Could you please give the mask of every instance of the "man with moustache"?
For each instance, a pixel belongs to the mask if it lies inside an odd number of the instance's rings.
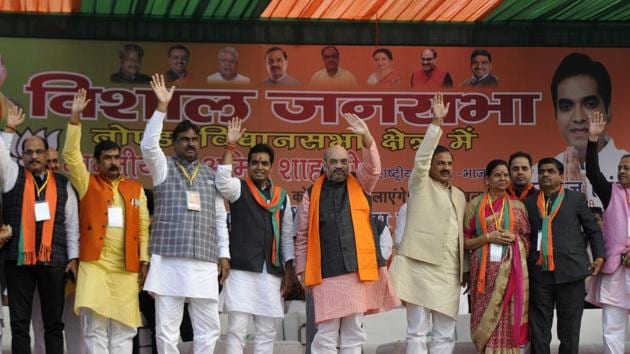
[[[29,328],[31,320],[32,302],[34,291],[37,286],[41,301],[41,309],[44,326],[44,338],[46,353],[60,354],[64,352],[62,313],[64,305],[64,290],[66,271],[75,276],[79,254],[78,239],[78,231],[77,200],[71,185],[65,177],[50,170],[46,167],[48,143],[39,136],[33,136],[25,140],[22,154],[23,168],[11,159],[8,146],[4,141],[11,141],[11,137],[0,138],[0,182],[3,190],[2,203],[13,207],[4,209],[2,224],[10,225],[16,237],[9,239],[3,248],[5,273],[7,280],[12,340],[11,349],[13,353],[31,353]],[[25,120],[21,108],[13,107],[9,110],[5,134],[13,135],[17,126]]]
[[[411,85],[413,88],[424,89],[430,89],[451,88],[454,84],[449,72],[437,68],[436,64],[438,55],[434,48],[427,48],[422,51],[421,56],[421,61],[422,69],[413,73],[411,79]]]
[[[225,349],[228,354],[243,353],[248,324],[251,318],[255,325],[254,353],[273,353],[273,341],[275,337],[278,321],[284,317],[283,297],[292,286],[295,273],[293,266],[294,251],[293,234],[293,218],[289,196],[285,190],[272,182],[269,176],[274,162],[274,151],[268,144],[258,144],[249,149],[248,158],[247,176],[244,181],[232,176],[232,155],[244,131],[238,118],[234,118],[228,125],[227,145],[223,158],[223,162],[217,169],[216,181],[217,189],[230,203],[231,220],[230,237],[230,276],[225,282],[221,296],[221,306],[228,315],[228,326],[225,338]]]
[[[110,75],[110,81],[114,83],[136,83],[145,84],[150,81],[150,77],[140,72],[144,52],[143,48],[136,44],[124,44],[119,50],[119,58],[120,62],[119,71]]]
[[[190,56],[190,51],[186,46],[179,44],[170,47],[168,51],[169,70],[165,73],[165,77],[168,82],[178,86],[184,86],[190,84],[192,77],[187,70]]]
[[[155,298],[156,320],[156,338],[158,353],[178,353],[179,329],[183,312],[184,302],[188,302],[194,335],[193,349],[195,354],[212,353],[220,333],[218,306],[218,288],[217,277],[222,285],[229,273],[229,246],[224,201],[216,189],[214,172],[198,158],[200,128],[189,121],[183,121],[176,126],[172,134],[175,156],[167,158],[160,146],[164,119],[175,88],[166,89],[163,75],[155,74],[151,82],[152,88],[157,97],[158,105],[145,129],[141,145],[142,154],[153,181],[155,210],[149,249],[151,265],[144,288]]]
[[[270,47],[265,54],[265,60],[267,71],[269,76],[261,83],[265,86],[299,86],[301,83],[287,73],[288,65],[288,55],[281,47]]]
[[[72,277],[67,277],[66,281],[64,311],[62,317],[64,324],[64,334],[67,352],[69,354],[77,354],[86,353],[82,327],[80,318],[74,312],[75,293],[76,287],[75,283],[76,279]],[[41,304],[37,290],[35,290],[33,298],[32,324],[34,341],[33,350],[33,354],[45,354],[44,329],[40,308]],[[60,172],[61,165],[57,149],[49,147],[47,164],[48,168],[54,172]]]
[[[425,353],[452,353],[454,349],[456,321],[459,308],[460,286],[464,281],[464,272],[469,271],[464,255],[463,221],[466,204],[464,193],[458,188],[452,185],[452,173],[453,157],[448,149],[438,144],[442,133],[441,124],[448,111],[449,105],[444,106],[442,94],[437,94],[433,101],[433,109],[434,117],[416,154],[414,167],[409,182],[410,196],[408,200],[406,223],[401,243],[390,269],[396,292],[402,301],[406,302],[407,321],[406,354]],[[432,332],[432,342],[428,343],[428,333]]]
[[[522,201],[523,201],[530,195],[537,191],[531,182],[532,176],[532,159],[530,154],[522,151],[518,151],[510,155],[508,162],[510,175],[510,185],[507,191],[508,194]]]
[[[625,349],[626,333],[630,308],[630,268],[630,250],[628,246],[628,239],[630,227],[628,196],[630,192],[630,155],[626,154],[620,159],[618,167],[618,183],[611,183],[601,171],[599,166],[598,149],[598,142],[605,129],[606,123],[605,115],[601,112],[595,112],[590,119],[587,148],[586,167],[587,176],[593,187],[594,192],[598,195],[604,207],[603,224],[604,245],[606,261],[601,270],[599,275],[591,279],[587,293],[587,301],[602,308],[602,328],[605,354],[624,353]]]
[[[607,128],[612,119],[612,87],[610,75],[604,65],[581,53],[571,53],[560,62],[552,78],[551,91],[558,129],[569,146],[561,153],[555,157],[566,166],[565,182],[579,183],[582,187],[582,192],[586,193],[589,206],[603,206],[586,177],[585,163],[588,135],[588,117],[595,112],[602,112],[605,117]],[[613,182],[616,176],[618,162],[627,152],[616,147],[613,138],[604,130],[598,139],[597,146],[601,171],[609,182]]]
[[[324,64],[324,68],[314,73],[310,81],[310,87],[333,89],[349,89],[357,87],[357,83],[353,74],[349,71],[339,67],[340,57],[339,50],[334,46],[326,46],[321,50],[321,54]]]
[[[524,201],[528,213],[531,230],[528,265],[530,283],[529,292],[529,315],[531,346],[531,354],[550,354],[551,330],[555,306],[557,315],[557,331],[560,342],[559,354],[577,354],[579,350],[579,336],[585,296],[585,278],[590,275],[597,275],[604,263],[604,250],[601,232],[593,214],[589,209],[584,194],[564,188],[562,183],[564,170],[562,163],[554,158],[547,157],[538,161],[539,190]],[[590,263],[586,248],[589,243],[594,261]]]
[[[234,47],[224,47],[219,50],[218,55],[218,72],[208,76],[207,81],[208,84],[249,84],[250,80],[248,77],[243,75],[238,72],[239,58],[239,53]]]
[[[389,309],[400,304],[391,287],[386,267],[382,267],[386,262],[381,255],[370,221],[370,204],[368,199],[380,175],[381,167],[377,146],[365,122],[355,115],[345,113],[344,117],[350,126],[349,130],[363,138],[363,158],[354,174],[349,172],[349,156],[347,150],[338,145],[331,146],[324,154],[324,172],[304,194],[297,216],[296,259],[296,271],[302,283],[313,294],[315,319],[317,331],[311,346],[311,354],[336,353],[338,341],[342,353],[360,354],[362,345],[366,340],[366,333],[362,326],[364,313]]]
[[[81,143],[81,128],[80,115],[90,101],[86,99],[86,89],[80,89],[75,95],[71,109],[72,113],[68,126],[63,155],[69,170],[69,178],[78,193],[80,212],[80,260],[74,309],[82,317],[86,351],[90,353],[131,353],[136,329],[142,325],[139,308],[138,295],[147,273],[149,257],[147,252],[149,217],[146,198],[142,184],[121,175],[120,146],[113,141],[103,140],[94,147],[94,157],[98,173],[90,174],[84,162],[80,147]]]

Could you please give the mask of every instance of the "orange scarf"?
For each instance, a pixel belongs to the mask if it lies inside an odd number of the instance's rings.
[[[52,249],[52,242],[57,200],[57,190],[55,178],[51,170],[48,171],[47,182],[45,189],[45,201],[48,203],[50,211],[50,219],[42,222],[42,232],[40,248],[38,253],[35,252],[36,238],[35,203],[36,185],[34,177],[30,171],[25,170],[25,180],[22,207],[22,219],[19,243],[18,265],[35,265],[38,260],[44,262],[50,262]]]
[[[534,188],[533,184],[529,183],[525,188],[520,194],[521,195],[517,195],[516,190],[514,189],[512,184],[509,185],[507,192],[512,196],[516,198],[518,198],[518,200],[523,201],[527,197],[530,190]]]
[[[507,195],[502,197],[501,216],[497,219],[494,210],[492,214],[495,225],[495,230],[503,229],[514,233],[514,217],[515,219],[513,208]],[[482,237],[489,232],[488,226],[486,220],[487,216],[486,207],[492,205],[488,192],[486,192],[480,202],[477,213],[476,223],[477,233]],[[487,263],[489,258],[489,253],[490,245],[487,243],[482,246],[482,254],[479,272],[479,278],[476,291],[480,293],[485,293]]]
[[[245,180],[251,194],[255,200],[261,207],[269,212],[271,217],[273,233],[271,261],[273,265],[277,267],[281,266],[280,255],[280,241],[281,209],[284,204],[287,194],[285,190],[278,186],[273,185],[271,181],[269,186],[270,190],[271,200],[266,199],[266,196],[260,191],[251,178],[248,175]]]
[[[370,220],[370,206],[361,186],[358,181],[353,175],[349,175],[346,184],[348,192],[355,240],[355,245],[357,257],[359,277],[361,281],[373,281],[378,280],[378,269],[375,245]],[[308,238],[307,249],[307,257],[305,273],[305,285],[310,286],[318,285],[322,282],[321,265],[321,255],[319,227],[319,204],[321,191],[325,178],[324,176],[320,176],[313,186],[310,197]]]
[[[548,271],[555,271],[555,263],[553,251],[553,232],[552,224],[562,204],[565,194],[564,186],[561,186],[557,196],[552,205],[549,205],[549,199],[546,203],[543,191],[540,191],[537,198],[537,205],[539,216],[542,221],[541,230],[541,241],[540,239],[541,248],[538,254],[536,264],[542,267],[543,270]]]

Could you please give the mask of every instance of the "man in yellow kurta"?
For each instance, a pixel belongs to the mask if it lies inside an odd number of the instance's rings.
[[[120,146],[111,141],[101,141],[95,146],[94,157],[99,174],[90,174],[84,162],[80,147],[81,134],[80,114],[89,102],[83,88],[75,96],[72,107],[72,116],[68,125],[63,155],[70,172],[69,178],[78,193],[79,200],[80,238],[80,260],[74,309],[82,318],[87,353],[99,353],[126,354],[132,352],[132,340],[141,322],[138,300],[138,292],[148,270],[148,236],[149,216],[144,192],[141,183],[120,176]]]

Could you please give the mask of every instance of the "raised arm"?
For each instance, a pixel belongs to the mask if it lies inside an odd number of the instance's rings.
[[[12,190],[16,182],[19,168],[17,162],[12,159],[10,155],[10,146],[6,146],[4,137],[0,141],[0,175],[1,191],[6,192]],[[10,135],[14,134],[17,126],[25,121],[25,115],[20,107],[14,106],[9,109],[4,133]],[[9,136],[5,136],[10,143],[10,139]]]
[[[355,114],[345,113],[343,115],[349,126],[347,129],[356,134],[362,136],[364,147],[362,151],[362,160],[360,163],[356,172],[359,181],[365,193],[371,194],[381,173],[381,164],[380,157],[377,146],[372,136],[366,123]]]
[[[147,124],[143,136],[141,143],[141,150],[144,161],[152,177],[154,187],[162,183],[166,179],[167,173],[167,162],[166,157],[159,144],[160,139],[163,127],[163,121],[165,117],[169,103],[172,98],[175,87],[174,85],[169,89],[166,88],[163,75],[159,74],[154,74],[150,83],[153,90],[158,100],[158,104],[156,110]]]
[[[71,116],[67,128],[67,133],[65,143],[63,150],[63,156],[69,170],[69,178],[72,184],[78,192],[79,199],[83,198],[88,189],[89,181],[89,172],[84,162],[82,153],[80,149],[81,137],[80,115],[90,101],[88,98],[86,101],[86,90],[82,88],[75,94],[72,105],[71,112]]]
[[[228,122],[227,139],[227,145],[223,157],[223,165],[231,165],[233,161],[233,152],[236,148],[238,142],[247,128],[242,128],[242,122],[238,117],[234,117]]]
[[[450,103],[444,105],[442,93],[437,93],[434,97],[432,105],[432,108],[434,116],[430,126],[428,127],[424,137],[415,155],[414,166],[409,181],[409,190],[417,188],[429,177],[429,171],[434,150],[437,146],[442,133],[441,125],[444,117],[448,114]]]
[[[236,148],[236,144],[240,139],[246,128],[241,128],[241,123],[240,119],[235,117],[230,121],[228,122],[227,143],[228,141],[223,157],[223,164],[218,166],[215,181],[218,191],[231,203],[239,199],[241,195],[241,183],[239,179],[235,177],[232,177],[232,158],[233,152]]]
[[[594,191],[598,196],[602,202],[603,208],[606,209],[609,205],[612,193],[612,183],[608,181],[600,169],[598,153],[598,142],[604,131],[606,124],[606,120],[603,113],[599,112],[595,112],[589,119],[589,136],[587,145],[586,160],[586,175],[592,186]]]

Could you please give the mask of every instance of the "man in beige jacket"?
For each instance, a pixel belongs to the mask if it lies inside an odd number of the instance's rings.
[[[409,182],[409,196],[405,230],[398,254],[394,258],[390,271],[395,288],[400,299],[406,302],[407,312],[407,327],[406,354],[433,353],[452,353],[454,348],[456,322],[464,263],[463,232],[463,220],[466,203],[464,193],[452,184],[452,156],[447,148],[437,145],[442,134],[441,126],[443,117],[447,114],[449,106],[444,104],[441,93],[434,97],[433,107],[434,117],[415,156],[415,163]],[[431,330],[432,336],[431,344],[427,344],[427,335]],[[433,325],[430,329],[431,318]]]

